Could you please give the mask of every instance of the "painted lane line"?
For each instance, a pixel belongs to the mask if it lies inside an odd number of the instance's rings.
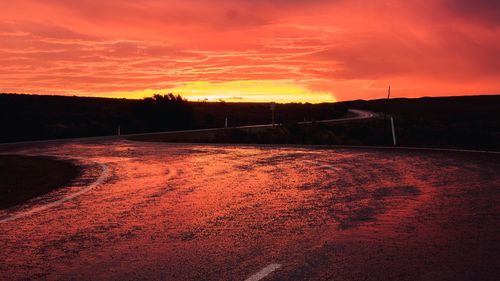
[[[53,202],[48,203],[44,205],[27,210],[27,211],[0,219],[0,223],[6,222],[14,220],[31,215],[38,212],[42,211],[61,204],[77,197],[83,194],[97,186],[101,184],[109,177],[109,173],[108,168],[105,164],[94,162],[102,168],[102,172],[98,179],[91,184],[85,188],[81,190],[70,195]]]
[[[245,280],[246,281],[257,281],[261,280],[277,269],[281,267],[281,264],[271,264],[266,267],[262,269],[258,272],[254,274]]]

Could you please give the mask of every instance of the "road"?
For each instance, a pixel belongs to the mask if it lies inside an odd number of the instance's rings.
[[[191,133],[212,132],[226,129],[224,128],[208,128],[206,129],[197,129],[174,131],[169,131],[145,133],[124,134],[118,135],[101,136],[76,138],[58,139],[46,140],[28,141],[8,143],[0,143],[0,147],[6,147],[22,145],[34,145],[39,144],[41,145],[49,143],[56,144],[56,143],[77,142],[83,142],[105,140],[114,140],[129,137],[157,135],[169,134],[186,133]],[[308,121],[298,122],[298,124],[327,123],[329,124],[353,122],[364,120],[368,120],[377,117],[377,114],[372,112],[362,110],[350,109],[347,111],[355,116],[350,117],[326,120]],[[270,128],[274,126],[271,124],[261,124],[257,125],[250,125],[230,127],[230,128],[243,129]],[[280,125],[279,123],[274,125]]]
[[[311,121],[307,121],[297,122],[297,124],[303,125],[317,123],[331,124],[344,123],[356,121],[367,120],[374,118],[378,116],[376,113],[368,111],[353,109],[349,109],[348,112],[354,116],[342,118],[323,120]],[[271,124],[264,124],[262,125],[255,125],[241,126],[233,127],[238,129],[265,128],[270,128],[274,126]],[[281,124],[274,124],[277,125],[283,125]]]
[[[0,280],[329,280],[495,280],[500,274],[499,175],[500,166],[499,155],[485,154],[367,149],[320,149],[300,147],[172,144],[135,142],[123,140],[92,140],[84,142],[50,143],[0,148],[0,152],[28,155],[47,155],[75,159],[84,171],[71,187],[64,188],[16,209],[0,211]]]
[[[375,118],[378,116],[376,113],[368,111],[362,110],[352,109],[348,109],[349,113],[354,114],[354,116],[343,118],[324,120],[314,121],[314,122],[319,123],[329,123],[327,124],[342,123],[356,121],[367,120]],[[305,121],[303,122],[298,122],[298,124],[309,124],[314,123],[310,121]]]

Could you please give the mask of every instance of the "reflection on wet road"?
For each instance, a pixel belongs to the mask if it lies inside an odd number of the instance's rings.
[[[78,158],[85,171],[73,186],[55,192],[17,209],[0,211],[0,218],[15,216],[79,192],[101,176],[103,164],[110,175],[100,184],[74,198],[27,216],[0,223],[0,279],[66,279],[101,280],[105,279],[224,280],[243,280],[269,265],[278,264],[283,266],[268,275],[266,280],[299,279],[321,280],[333,278],[338,280],[362,277],[371,270],[369,277],[376,280],[379,273],[404,278],[402,266],[392,263],[381,273],[380,261],[372,261],[385,249],[384,257],[398,258],[402,248],[419,248],[417,239],[439,238],[444,235],[440,229],[458,223],[444,214],[453,210],[460,217],[460,206],[481,200],[479,220],[486,240],[499,233],[488,228],[498,216],[498,207],[489,200],[498,200],[498,192],[491,194],[499,181],[497,156],[482,157],[435,153],[342,149],[338,150],[245,146],[203,145],[140,143],[116,140],[77,144],[71,143],[11,149],[10,153],[50,155],[66,158]],[[419,276],[424,276],[429,266],[421,263],[412,265]],[[417,252],[403,255],[409,259],[418,259]],[[437,251],[438,259],[451,253]],[[498,255],[498,242],[491,250]],[[450,240],[467,239],[467,234]],[[466,228],[476,227],[472,219]],[[436,249],[450,242],[440,241]],[[488,192],[489,197],[483,195],[480,191]]]

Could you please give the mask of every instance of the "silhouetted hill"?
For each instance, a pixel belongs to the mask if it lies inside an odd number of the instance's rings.
[[[5,142],[27,140],[93,136],[116,134],[119,125],[130,132],[136,132],[162,130],[183,129],[191,123],[192,117],[190,105],[180,97],[170,96],[161,96],[140,100],[76,97],[7,94],[0,94],[0,125],[2,129],[0,141]]]
[[[367,121],[336,124],[313,123],[306,125],[301,125],[291,122],[284,122],[283,126],[261,129],[240,129],[220,130],[215,132],[166,134],[135,137],[132,139],[148,141],[185,142],[253,143],[288,144],[325,144],[348,145],[392,145],[392,134],[388,117],[384,121],[383,112],[387,111],[387,117],[392,116],[395,121],[397,144],[401,146],[409,146],[500,150],[500,96],[467,96],[465,97],[444,97],[432,98],[377,100],[367,101],[361,100],[337,103],[333,105],[340,108],[356,108],[379,112],[381,117]],[[240,112],[238,105],[229,104],[222,112],[234,112],[235,116]],[[323,105],[319,107],[311,106],[308,112],[313,112],[319,108],[332,105]],[[246,113],[243,113],[239,118],[244,118]],[[211,108],[223,105],[210,105]],[[287,110],[293,111],[291,106]]]
[[[401,98],[387,100],[383,99],[367,101],[361,100],[336,103],[314,104],[279,104],[276,108],[276,122],[285,124],[277,130],[266,132],[253,133],[234,131],[234,138],[230,135],[215,141],[227,142],[268,143],[281,143],[390,145],[392,141],[389,123],[382,118],[368,122],[330,125],[313,124],[308,127],[295,125],[299,121],[337,118],[346,114],[348,108],[359,108],[389,114],[395,118],[398,145],[411,146],[425,146],[456,147],[482,149],[500,149],[500,95],[482,96],[440,97],[411,99]],[[120,124],[122,133],[133,133],[205,128],[223,127],[225,118],[228,118],[229,126],[260,124],[267,124],[271,122],[271,111],[268,103],[229,103],[187,102],[179,96],[170,95],[156,96],[139,100],[79,97],[8,94],[0,94],[0,126],[2,130],[0,142],[108,135],[115,135]]]
[[[382,113],[386,112],[394,117],[395,121],[398,143],[399,145],[414,146],[458,147],[480,149],[500,149],[500,95],[485,95],[483,96],[435,97],[429,97],[413,99],[401,98],[392,99],[388,101],[384,99],[367,101],[362,100],[345,102],[346,107],[364,109]],[[391,144],[391,140],[388,121],[380,120],[378,123],[359,125],[342,128],[346,130],[345,135],[350,135],[352,142],[367,144]]]
[[[158,95],[140,100],[102,98],[12,94],[0,94],[0,126],[2,130],[0,137],[0,142],[8,142],[32,140],[110,135],[116,134],[119,125],[122,133],[136,133],[216,127],[223,127],[227,116],[230,126],[252,124],[271,123],[271,111],[268,103],[225,103],[187,102],[179,96],[170,95]],[[276,122],[292,122],[330,118],[335,118],[345,114],[346,108],[340,104],[321,104],[317,105],[307,104],[288,104],[276,106]]]

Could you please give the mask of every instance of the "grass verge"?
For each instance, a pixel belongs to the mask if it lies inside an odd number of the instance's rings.
[[[0,209],[6,209],[25,202],[31,199],[49,192],[55,189],[67,186],[78,175],[79,171],[77,167],[69,161],[59,160],[50,157],[32,156],[6,155],[0,155]]]

